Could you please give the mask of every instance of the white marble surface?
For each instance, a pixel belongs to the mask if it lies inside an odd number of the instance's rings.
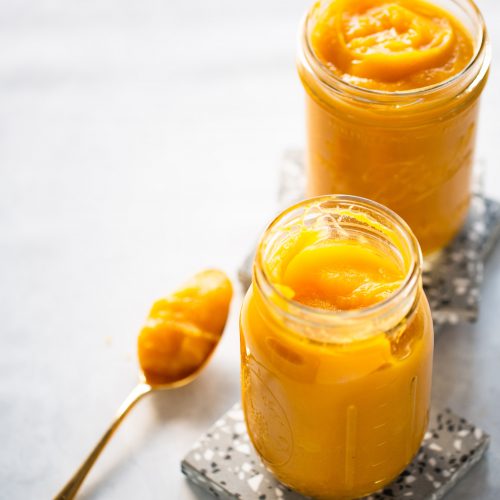
[[[296,29],[307,0],[202,1],[32,0],[0,0],[0,484],[0,499],[49,498],[62,486],[105,428],[119,404],[136,382],[135,338],[151,302],[203,266],[220,266],[233,275],[253,240],[274,213],[277,184],[276,165],[284,148],[303,145],[302,91],[294,69]],[[179,461],[199,434],[240,396],[237,319],[240,299],[237,295],[223,343],[203,376],[189,387],[145,399],[126,420],[84,484],[80,497],[90,499],[200,499],[206,497],[186,482],[179,470]],[[498,305],[500,301],[500,247],[487,266],[480,322],[443,331],[436,344],[434,397],[440,405],[448,405],[491,432],[493,440],[488,457],[448,496],[455,500],[500,498],[500,336],[498,332]],[[500,154],[498,150],[500,96],[500,3],[496,0],[480,0],[490,28],[495,52],[490,83],[484,97],[478,155],[487,162],[487,192],[500,198]]]

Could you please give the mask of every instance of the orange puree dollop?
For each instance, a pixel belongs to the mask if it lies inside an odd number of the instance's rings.
[[[193,374],[205,363],[217,344],[226,324],[232,293],[231,282],[222,271],[210,269],[196,274],[180,288],[166,297],[155,302],[150,312],[146,324],[142,329],[138,338],[138,355],[141,368],[149,384],[168,384],[180,381]]]
[[[473,57],[473,41],[464,27],[452,14],[434,5],[421,0],[333,0],[323,8],[318,5],[314,13],[311,37],[312,47],[318,58],[343,80],[361,87],[391,91],[416,89],[441,82],[460,72]]]

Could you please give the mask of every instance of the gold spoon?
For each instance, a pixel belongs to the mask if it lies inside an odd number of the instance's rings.
[[[83,463],[59,493],[55,496],[53,500],[69,500],[74,498],[84,480],[104,448],[124,418],[142,397],[152,392],[172,389],[187,385],[196,378],[207,364],[219,341],[227,319],[229,305],[232,295],[232,286],[223,272],[215,270],[209,270],[197,274],[180,289],[170,296],[155,303],[148,320],[139,337],[139,357],[141,368],[139,383],[131,392],[121,405],[112,423]],[[162,358],[158,367],[158,354],[154,348],[166,348],[161,342],[167,345],[167,350],[162,352]],[[202,308],[207,308],[212,313],[209,318],[203,315]],[[184,361],[184,365],[179,369],[179,359]],[[183,348],[185,338],[190,345]],[[177,366],[173,370],[169,367],[169,363]],[[171,343],[176,344],[177,350],[172,348]],[[189,317],[196,314],[194,320]]]

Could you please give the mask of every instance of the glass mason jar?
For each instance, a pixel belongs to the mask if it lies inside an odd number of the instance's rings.
[[[281,482],[302,493],[317,498],[352,498],[370,494],[394,480],[418,451],[427,426],[430,401],[433,343],[433,327],[429,308],[421,283],[421,253],[416,239],[404,221],[393,212],[375,202],[352,196],[332,195],[304,201],[286,210],[271,223],[260,241],[253,266],[253,280],[243,303],[240,320],[242,399],[247,427],[252,443],[265,464]],[[306,228],[312,227],[328,239],[368,241],[403,264],[405,276],[400,286],[388,298],[371,306],[351,310],[333,311],[307,306],[288,298],[272,278],[277,266],[286,265],[287,258],[282,252],[292,248],[296,237]]]
[[[441,249],[458,233],[467,215],[471,193],[471,177],[477,125],[479,98],[486,82],[490,63],[490,51],[485,24],[479,10],[471,0],[435,0],[435,4],[454,15],[471,35],[474,45],[474,57],[463,70],[443,82],[413,90],[391,92],[358,87],[340,79],[316,56],[311,43],[311,33],[315,25],[315,14],[328,3],[323,0],[315,3],[305,18],[301,31],[298,59],[298,69],[306,94],[307,140],[307,195],[312,196],[338,192],[366,197],[384,204],[404,218],[416,235],[425,254]]]

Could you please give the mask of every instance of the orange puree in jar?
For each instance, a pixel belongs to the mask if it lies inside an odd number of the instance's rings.
[[[288,297],[308,306],[333,311],[356,309],[374,304],[386,298],[399,287],[404,275],[400,266],[381,252],[371,246],[355,240],[327,241],[307,247],[294,256],[287,266],[280,284],[282,291],[286,288]]]
[[[322,11],[318,11],[315,26],[311,34],[312,46],[320,60],[342,79],[353,84],[372,89],[393,91],[408,90],[424,87],[438,83],[451,77],[462,70],[471,60],[474,50],[473,40],[461,23],[449,13],[432,4],[419,0],[334,0]]]
[[[415,239],[401,220],[382,207],[359,198],[334,196],[309,200],[293,207],[276,219],[262,238],[256,257],[253,284],[245,299],[241,314],[242,396],[248,431],[255,448],[265,463],[281,481],[302,493],[317,498],[353,498],[370,494],[392,481],[411,460],[418,449],[427,425],[430,395],[433,335],[429,308],[421,287],[419,249]]]
[[[367,197],[384,204],[402,216],[413,230],[426,254],[441,249],[456,235],[465,220],[470,200],[471,171],[474,153],[479,98],[487,78],[490,58],[486,32],[481,15],[471,0],[442,0],[439,5],[422,0],[329,0],[315,3],[305,20],[298,64],[299,73],[307,93],[307,192],[312,196],[337,192]]]

